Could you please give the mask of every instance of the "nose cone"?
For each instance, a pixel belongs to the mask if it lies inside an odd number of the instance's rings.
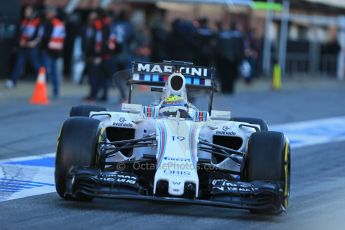
[[[181,181],[174,179],[176,180],[170,180],[169,183],[169,190],[168,188],[169,194],[176,196],[182,196],[184,193],[184,185],[183,181]]]
[[[179,122],[179,125],[176,124],[176,120],[164,119],[157,123],[157,133],[159,133],[157,153],[157,159],[158,165],[154,181],[154,194],[159,193],[160,181],[166,181],[168,186],[167,193],[171,196],[184,196],[187,190],[190,191],[194,191],[191,197],[198,197],[198,193],[199,179],[196,165],[197,159],[197,155],[196,151],[197,147],[196,135],[194,135],[198,126],[194,126],[194,122],[188,120]],[[192,189],[188,185],[190,183],[194,184],[196,188]]]

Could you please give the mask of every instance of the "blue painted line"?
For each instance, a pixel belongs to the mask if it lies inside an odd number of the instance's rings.
[[[6,189],[0,188],[0,192],[2,192],[11,193],[20,191],[20,189]]]
[[[48,167],[55,167],[55,157],[43,157],[45,158],[29,160],[17,161],[13,161],[3,162],[3,164],[10,164],[30,166]]]
[[[19,186],[17,187],[22,186],[26,186],[35,187],[50,186],[55,186],[54,184],[46,183],[42,184],[36,183],[31,183],[29,182],[25,184],[26,183],[18,183],[18,184],[14,182],[15,183],[11,183],[12,182],[8,183],[0,183],[0,187],[2,185],[4,185]]]
[[[37,185],[46,186],[44,185],[54,186],[54,184],[47,183],[37,182],[24,180],[8,179],[4,178],[0,178],[0,182],[1,180],[10,181],[21,183],[35,184]]]
[[[45,185],[28,185],[30,184],[25,185],[21,184],[9,183],[2,183],[4,184],[0,184],[0,188],[30,188],[41,187]]]
[[[2,182],[0,183],[0,187],[7,186],[19,187],[22,186],[31,187],[35,187],[48,186],[46,185],[39,184],[29,183],[21,183],[8,181],[6,182]]]
[[[0,187],[0,190],[22,190],[23,188],[9,187]]]
[[[292,147],[294,148],[307,146],[345,140],[345,116],[341,117],[337,117],[322,119],[300,122],[278,125],[273,125],[271,130],[283,132],[289,139]]]
[[[49,185],[50,186],[54,186],[53,184],[47,183],[38,182],[23,180],[10,179],[4,178],[0,178],[0,192],[11,193],[13,193],[21,191],[28,189],[36,188],[45,186]]]

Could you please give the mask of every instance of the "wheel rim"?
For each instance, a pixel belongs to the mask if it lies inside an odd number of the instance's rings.
[[[283,200],[283,204],[284,208],[287,208],[288,204],[288,200],[290,193],[290,170],[291,166],[290,161],[290,146],[288,141],[287,141],[285,146],[284,153],[284,191],[283,195],[284,199]]]

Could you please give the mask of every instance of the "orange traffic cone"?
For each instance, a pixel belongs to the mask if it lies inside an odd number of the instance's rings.
[[[31,105],[32,104],[45,105],[49,104],[48,96],[47,96],[46,77],[46,71],[45,67],[41,67],[39,70],[39,72],[36,84],[34,89],[33,94],[30,100]]]

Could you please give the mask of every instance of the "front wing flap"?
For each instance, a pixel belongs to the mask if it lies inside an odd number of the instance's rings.
[[[95,197],[136,200],[149,200],[165,202],[186,203],[191,204],[234,208],[243,209],[255,209],[260,210],[273,208],[278,210],[282,208],[280,204],[281,191],[279,183],[268,182],[264,181],[243,182],[235,181],[230,181],[223,179],[216,179],[211,182],[210,187],[210,196],[206,199],[191,199],[179,197],[166,197],[156,196],[151,193],[152,189],[149,185],[143,186],[138,176],[134,173],[121,171],[113,171],[109,172],[93,169],[79,167],[71,170],[68,176],[67,189],[66,194],[73,196],[81,193],[88,196]]]

